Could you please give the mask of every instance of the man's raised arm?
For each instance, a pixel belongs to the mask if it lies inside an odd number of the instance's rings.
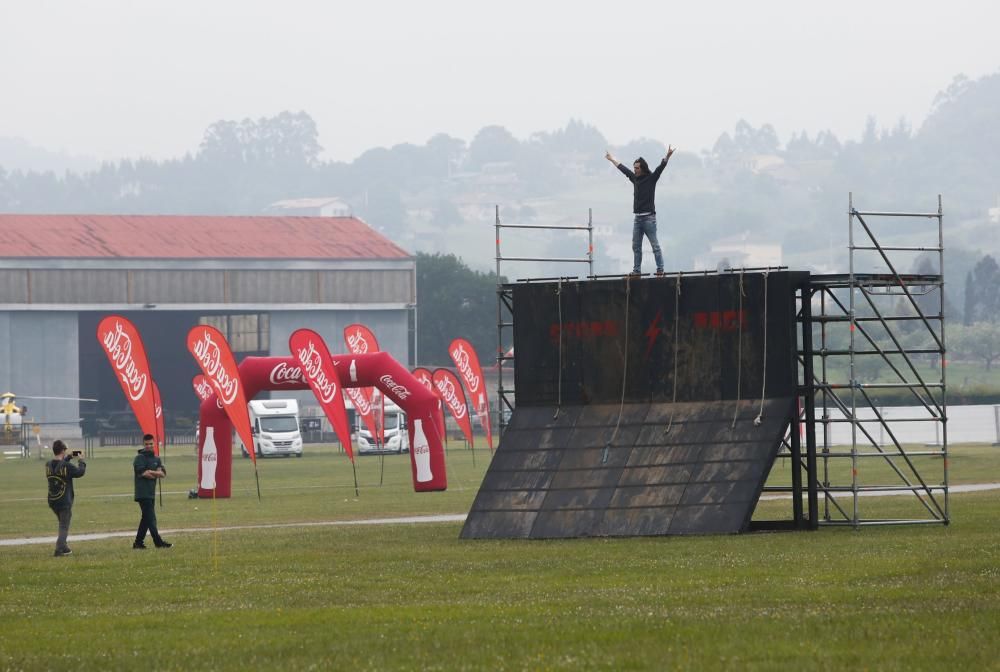
[[[668,145],[668,151],[665,157],[661,161],[657,168],[654,171],[657,176],[664,170],[667,164],[675,150],[672,146]]]
[[[634,173],[617,160],[609,151],[607,151],[605,157],[608,160],[621,172],[631,181],[634,181],[635,177]]]

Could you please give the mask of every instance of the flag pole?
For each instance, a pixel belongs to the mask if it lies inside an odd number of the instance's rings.
[[[158,483],[159,500],[161,511],[163,507],[162,479],[157,479]],[[161,449],[161,463],[165,464],[165,441]]]
[[[259,475],[257,467],[256,459],[253,460],[254,464],[255,478],[257,490],[258,497],[259,503],[261,500],[261,495],[259,479]]]
[[[212,492],[212,515],[213,537],[213,568],[216,573],[218,570],[218,530],[216,512],[216,495],[217,483]]]
[[[354,487],[355,485],[356,496],[359,496],[359,490],[355,459],[351,458],[352,467],[354,478]]]

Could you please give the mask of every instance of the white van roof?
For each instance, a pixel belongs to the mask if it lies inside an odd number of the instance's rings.
[[[258,416],[297,415],[299,411],[297,400],[293,399],[273,399],[269,400],[253,400],[248,403],[253,413]]]

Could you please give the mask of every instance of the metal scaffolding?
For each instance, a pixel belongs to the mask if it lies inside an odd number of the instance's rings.
[[[790,484],[769,484],[763,491],[792,494],[792,520],[753,521],[750,529],[814,529],[819,526],[860,526],[949,522],[943,222],[941,196],[935,212],[859,211],[849,194],[849,273],[810,275],[794,288],[798,324],[799,410],[792,414],[778,457],[791,462]],[[503,224],[496,209],[496,241],[499,425],[503,434],[516,390],[503,387],[505,363],[513,358],[504,352],[505,330],[513,327],[513,285],[501,283],[502,261],[588,263],[590,279],[601,279],[593,274],[593,232],[592,213],[586,226],[560,226]],[[501,229],[588,230],[589,240],[586,258],[504,257],[501,251]],[[924,446],[925,437],[906,430],[933,425],[935,442]],[[522,280],[517,282],[572,280],[576,277],[560,276]],[[870,494],[907,496],[867,499]],[[916,272],[902,272],[907,267],[916,267]]]
[[[939,195],[937,213],[858,211],[849,195],[849,274],[812,275],[808,300],[800,301],[799,319],[805,326],[798,356],[806,401],[818,404],[821,415],[817,419],[810,408],[803,409],[807,425],[819,426],[822,436],[816,487],[823,497],[823,514],[819,524],[852,526],[949,522],[946,380],[943,213]],[[909,423],[933,423],[936,442],[924,446],[902,436]],[[868,493],[911,495],[875,505],[861,502]],[[875,228],[885,237],[906,236],[908,245],[880,244]],[[900,264],[917,262],[914,255],[922,255],[917,273],[902,273]],[[890,514],[868,518],[861,511],[880,507]],[[842,431],[837,438],[837,427],[850,426],[849,451]],[[883,229],[887,220],[903,228]],[[930,220],[932,226],[920,228],[920,220]],[[902,414],[894,409],[907,402]]]
[[[588,216],[586,225],[573,226],[537,224],[506,224],[501,222],[498,204],[495,208],[495,222],[497,301],[497,353],[496,357],[498,374],[497,393],[499,409],[499,433],[501,437],[506,427],[508,414],[513,412],[514,405],[511,401],[515,392],[514,388],[504,388],[504,375],[505,363],[513,359],[513,355],[508,355],[503,344],[513,342],[512,334],[506,339],[505,329],[513,329],[513,293],[510,287],[502,284],[501,262],[533,262],[584,263],[588,264],[588,277],[594,277],[593,262],[594,253],[593,236],[593,210],[588,208]],[[543,257],[503,256],[501,249],[501,229],[572,231],[586,231],[588,238],[587,252],[585,257],[565,257],[557,258]],[[559,276],[543,278],[533,278],[527,282],[533,281],[574,280],[578,276]]]

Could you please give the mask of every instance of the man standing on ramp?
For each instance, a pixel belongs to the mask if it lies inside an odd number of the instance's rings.
[[[640,275],[641,269],[643,236],[648,238],[652,247],[656,265],[656,275],[664,274],[664,263],[656,232],[657,226],[655,208],[655,192],[656,184],[674,151],[673,146],[668,146],[668,152],[654,171],[650,172],[648,165],[643,157],[639,157],[634,163],[632,172],[615,159],[609,150],[606,154],[606,159],[616,166],[633,184],[634,188],[633,210],[634,214],[634,223],[632,241],[632,247],[634,255],[634,264],[631,275]]]

